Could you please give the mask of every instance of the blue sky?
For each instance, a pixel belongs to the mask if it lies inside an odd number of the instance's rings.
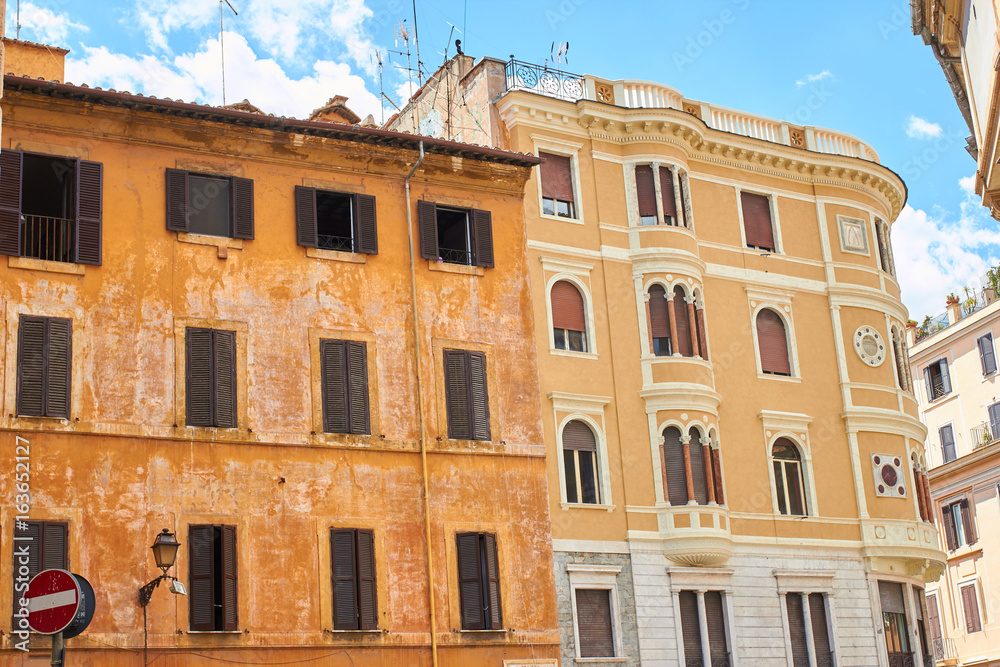
[[[968,190],[976,165],[963,147],[969,133],[931,50],[910,32],[909,0],[820,2],[774,0],[630,1],[558,0],[487,2],[480,0],[417,0],[419,47],[425,69],[432,70],[454,52],[453,39],[461,38],[466,54],[544,62],[554,42],[570,42],[566,70],[605,77],[652,80],[672,86],[688,97],[801,124],[828,127],[852,134],[874,146],[884,164],[903,176],[909,188],[908,206],[893,226],[893,244],[905,302],[915,320],[943,310],[946,293],[977,284],[979,276],[1000,260],[1000,229]],[[384,91],[398,104],[406,90],[405,57],[390,52],[406,50],[396,31],[402,19],[412,34],[412,0],[230,0],[240,15],[225,11],[226,102],[247,99],[268,112],[302,118],[336,94],[347,95],[352,110],[382,118],[375,52],[382,52]],[[219,2],[211,0],[21,0],[21,38],[69,47],[67,80],[213,105],[221,102]],[[14,37],[16,0],[8,0],[7,35]]]

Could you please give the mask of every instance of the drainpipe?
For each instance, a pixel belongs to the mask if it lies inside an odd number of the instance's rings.
[[[410,179],[424,161],[424,144],[422,139],[419,143],[419,158],[404,180],[405,188],[406,213],[411,281],[411,301],[416,358],[417,402],[420,431],[420,447],[422,474],[425,535],[427,546],[427,563],[430,629],[432,657],[432,667],[438,667],[436,629],[435,594],[429,497],[425,415],[424,410],[420,335],[416,285],[416,274],[410,193]]]

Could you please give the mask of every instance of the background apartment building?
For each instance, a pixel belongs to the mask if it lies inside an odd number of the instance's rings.
[[[353,665],[555,665],[558,652],[544,446],[524,239],[523,188],[537,157],[325,121],[327,109],[308,122],[255,114],[249,104],[218,108],[64,84],[55,49],[8,40],[0,169],[0,293],[5,333],[0,351],[0,438],[13,466],[0,480],[0,599],[12,604],[12,536],[32,538],[31,569],[62,567],[86,576],[97,591],[97,614],[86,633],[69,641],[70,664],[134,665],[146,639],[150,660],[162,665],[349,661]],[[138,589],[157,574],[148,547],[163,527],[175,532],[183,547],[171,573],[188,586],[186,598],[158,589],[143,614]],[[15,533],[14,438],[30,447],[31,519]],[[38,661],[14,649],[9,615],[3,624],[4,664],[27,665]],[[412,253],[435,232],[451,252],[428,261]]]
[[[835,131],[802,127],[690,100],[667,86],[641,81],[610,81],[517,62],[459,56],[446,63],[388,126],[535,154],[546,160],[529,180],[525,208],[548,468],[563,664],[724,665],[930,665],[922,590],[944,567],[924,481],[924,436],[906,363],[903,309],[893,267],[888,230],[906,200],[905,186],[866,143]]]

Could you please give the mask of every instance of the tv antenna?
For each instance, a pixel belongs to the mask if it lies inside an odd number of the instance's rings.
[[[550,49],[550,56],[549,60],[554,64],[557,70],[560,69],[559,65],[568,64],[568,58],[569,42],[552,42]]]
[[[20,18],[20,0],[17,0],[16,11],[16,39],[20,40],[20,31],[21,27]]]
[[[381,103],[381,99],[384,98],[390,102],[395,108],[395,104],[385,95],[383,85],[383,58],[380,50],[376,49],[374,52],[374,58],[377,62],[379,77],[380,96],[381,118],[381,124],[384,125],[385,121],[384,115],[385,111],[384,107]]]
[[[219,0],[220,18],[220,47],[222,70],[222,103],[224,107],[226,102],[225,87],[225,71],[224,48],[224,3],[232,11],[234,15],[238,16],[238,12],[228,0]]]
[[[396,47],[401,38],[406,46],[405,54],[401,51],[394,51],[390,50],[389,53],[394,53],[401,56],[405,55],[407,59],[407,66],[403,68],[398,65],[395,66],[400,69],[405,69],[408,79],[408,102],[414,91],[412,80],[413,70],[411,64],[410,36],[406,25],[406,20],[404,19],[395,27]],[[411,122],[413,125],[413,131],[416,132],[416,124],[415,105],[410,105],[411,113]]]

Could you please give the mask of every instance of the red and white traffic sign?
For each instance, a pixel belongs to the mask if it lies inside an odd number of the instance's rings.
[[[28,624],[34,632],[47,635],[57,634],[63,630],[73,621],[77,614],[81,597],[80,587],[74,576],[65,570],[57,569],[50,569],[41,572],[30,580],[25,596],[28,607]]]

